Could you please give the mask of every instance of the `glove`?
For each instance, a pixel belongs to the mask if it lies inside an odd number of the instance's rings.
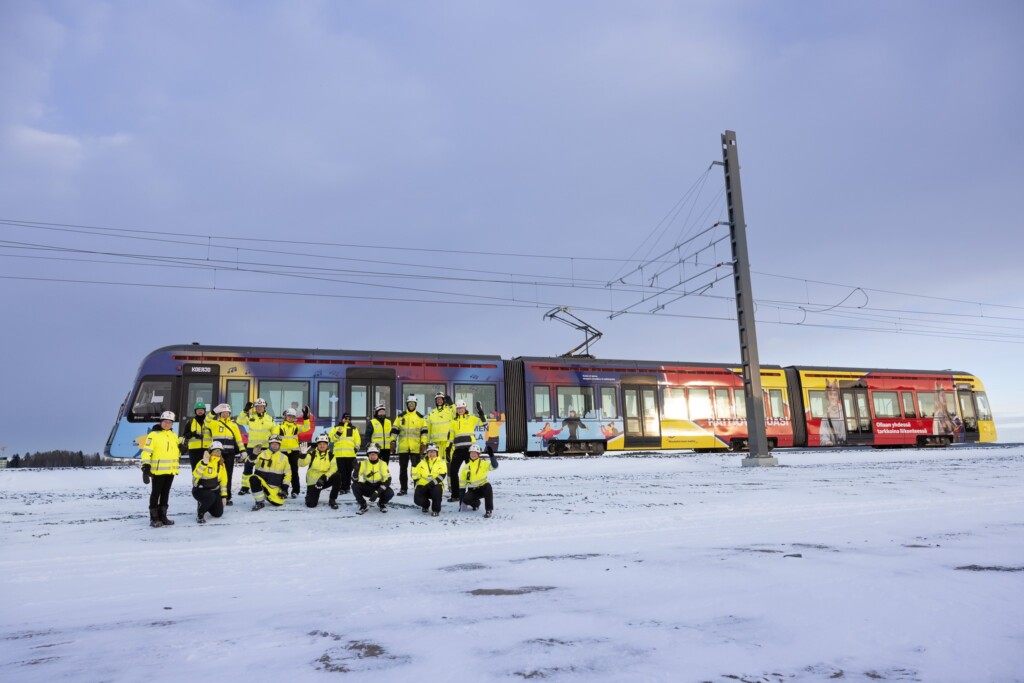
[[[309,443],[307,442],[302,442],[299,446],[299,450],[302,455],[306,455],[308,453],[309,449]]]
[[[243,412],[248,413],[253,407],[253,401],[252,403],[251,401],[246,403],[243,409]]]
[[[283,484],[281,487],[282,496],[287,496],[289,491],[289,487],[287,484]]]
[[[238,453],[238,456],[239,462],[244,462],[248,459],[249,455],[247,451],[244,449]]]
[[[305,419],[306,421],[309,417],[309,406],[307,405],[305,407],[304,405],[302,412],[304,421]]]
[[[315,485],[317,489],[321,489],[325,486],[326,482],[326,477],[322,476],[317,480],[317,481]]]
[[[144,484],[150,484],[150,473],[151,469],[149,464],[142,464],[142,476]]]

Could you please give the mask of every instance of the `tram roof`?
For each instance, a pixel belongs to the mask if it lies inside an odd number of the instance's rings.
[[[502,360],[500,356],[483,354],[477,355],[445,353],[429,353],[407,352],[302,348],[234,346],[190,344],[186,345],[172,345],[159,348],[150,353],[150,356],[166,353],[195,354],[204,355],[233,354],[257,357],[275,356],[292,357],[298,356],[347,357],[368,357],[394,359],[403,359],[414,358],[430,360],[457,360],[461,361],[484,360],[498,362]]]

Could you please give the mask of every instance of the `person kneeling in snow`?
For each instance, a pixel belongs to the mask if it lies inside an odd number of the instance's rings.
[[[437,444],[431,443],[426,446],[425,455],[412,469],[412,475],[415,483],[414,502],[426,514],[430,509],[433,517],[437,517],[440,513],[444,489],[444,482],[447,475],[447,466],[445,460],[439,457],[439,450]]]
[[[305,505],[310,508],[315,508],[318,504],[322,488],[330,487],[329,506],[333,509],[338,509],[337,498],[340,488],[340,476],[337,463],[333,453],[329,450],[330,440],[327,433],[322,433],[315,440],[316,446],[306,473],[306,488]]]
[[[215,518],[220,518],[224,512],[224,505],[228,492],[228,479],[226,470],[221,456],[223,448],[221,442],[215,441],[210,446],[196,466],[193,471],[193,484],[192,495],[197,501],[197,523],[206,524],[205,515],[208,511]]]
[[[487,475],[492,468],[492,463],[496,464],[493,455],[490,461],[480,459],[480,447],[476,444],[472,444],[469,448],[469,460],[460,475],[460,483],[464,493],[459,503],[471,507],[474,511],[478,510],[481,499],[485,501],[485,518],[491,518],[493,510],[493,490],[487,479]]]
[[[366,497],[372,502],[379,498],[378,506],[381,512],[387,513],[387,504],[394,495],[394,491],[390,488],[391,478],[387,463],[380,459],[380,447],[375,443],[371,443],[367,449],[367,459],[360,464],[358,479],[353,485],[353,493],[360,507],[356,514],[364,514],[368,509]]]
[[[262,452],[256,459],[255,470],[250,479],[251,488],[255,501],[252,511],[256,511],[265,507],[264,500],[268,500],[274,505],[279,506],[283,505],[288,493],[288,489],[291,482],[291,469],[289,459],[281,450],[282,437],[276,433],[269,438],[269,451]]]

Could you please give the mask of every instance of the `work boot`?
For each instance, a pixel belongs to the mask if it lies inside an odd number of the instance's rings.
[[[491,518],[492,516],[492,512],[493,511],[490,510],[486,511],[484,517],[487,518]]]
[[[424,506],[421,508],[423,513],[425,514],[429,512],[429,506]]]
[[[238,495],[246,495],[250,492],[248,488],[247,487],[243,487],[238,491]]]
[[[439,512],[435,511],[434,510],[431,514],[432,517],[437,517],[439,516]]]
[[[402,488],[398,493],[399,496],[403,496],[407,495],[408,492],[406,488]]]
[[[336,510],[340,507],[339,506],[335,499],[334,501],[333,499],[329,501],[329,507],[332,509]]]
[[[385,513],[387,513],[388,510],[386,504],[382,503],[378,505],[380,512]]]
[[[175,522],[173,520],[169,520],[167,516],[167,512],[168,506],[159,506],[159,518],[165,527],[166,526],[174,525]]]
[[[368,510],[368,506],[364,504],[363,505],[362,504],[357,512],[358,516],[359,515],[365,514]]]
[[[290,495],[293,499],[297,497],[298,496],[298,492],[297,490],[293,490]]]
[[[454,495],[453,495],[448,498],[448,502],[459,502],[459,500],[458,496]]]
[[[263,501],[257,501],[252,508],[251,511],[258,511],[264,508],[266,506],[265,505]]]
[[[151,527],[155,528],[159,528],[163,526],[163,522],[159,519],[159,510],[155,507],[150,507],[150,513]]]
[[[201,513],[197,513],[197,522],[200,524],[205,524],[206,522],[205,518],[205,514]]]
[[[230,506],[234,505],[233,504],[233,502],[231,498],[227,498],[225,505]]]

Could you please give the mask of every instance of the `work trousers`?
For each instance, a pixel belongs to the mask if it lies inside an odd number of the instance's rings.
[[[339,488],[342,493],[348,493],[351,487],[352,482],[357,474],[358,466],[358,460],[354,457],[335,457],[338,466]]]
[[[327,479],[324,489],[330,488],[330,502],[336,502],[340,488],[340,470]],[[307,485],[305,500],[306,507],[315,508],[318,504],[322,489],[318,488],[314,485]]]
[[[251,455],[244,461],[243,468],[243,472],[241,486],[244,489],[250,489],[250,478],[254,471],[255,455]]]
[[[234,467],[235,466],[236,454],[232,453],[222,453],[223,461],[227,477],[227,500],[231,500],[232,496],[232,483]]]
[[[385,504],[391,500],[395,494],[389,486],[381,488],[381,484],[376,484],[356,481],[353,485],[352,489],[356,500],[361,507],[367,505],[366,496],[370,496],[373,492],[379,492],[379,497],[376,504],[380,505]]]
[[[167,507],[168,505],[170,492],[175,474],[161,474],[159,475],[151,475],[151,481],[150,508],[154,508],[160,506]]]
[[[427,483],[429,484],[417,486],[414,492],[414,501],[416,505],[422,509],[429,505],[433,512],[440,512],[442,503],[443,493],[443,485],[432,483]]]
[[[224,512],[224,502],[220,495],[219,489],[206,489],[199,487],[193,487],[192,494],[198,503],[197,513],[201,516],[208,512],[215,518],[221,517]]]
[[[201,448],[196,449],[189,449],[188,454],[191,470],[194,471],[199,462],[202,460],[205,449]]]
[[[468,446],[454,449],[448,469],[449,476],[451,485],[452,497],[457,499],[460,493],[459,476],[461,467],[469,461],[468,451]]]
[[[299,461],[302,457],[302,454],[298,451],[292,451],[287,453],[287,456],[290,464],[292,477],[293,491],[297,495],[301,490],[299,474]]]
[[[493,491],[490,482],[482,486],[473,488],[467,488],[462,502],[468,507],[478,506],[482,498],[483,499],[486,511],[493,511]]]
[[[276,506],[282,505],[282,503],[276,502],[266,493],[268,487],[264,486],[263,480],[257,475],[250,479],[252,493],[255,501],[260,502],[265,500]]]
[[[408,489],[408,478],[410,462],[412,467],[416,466],[420,460],[421,456],[418,452],[414,453],[404,452],[406,453],[398,453],[399,459],[399,473],[400,487],[403,491]]]

